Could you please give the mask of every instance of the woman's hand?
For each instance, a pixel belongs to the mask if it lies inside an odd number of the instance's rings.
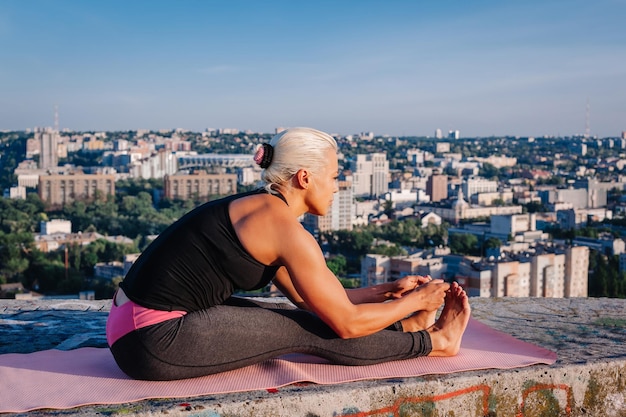
[[[450,288],[450,284],[445,282],[441,279],[431,280],[415,289],[412,293],[415,296],[420,298],[420,303],[421,307],[417,310],[435,311],[444,304],[446,294]]]
[[[429,276],[425,276],[411,275],[402,278],[391,283],[392,287],[389,291],[385,293],[386,299],[398,299],[405,295],[419,286],[428,283],[433,279]]]

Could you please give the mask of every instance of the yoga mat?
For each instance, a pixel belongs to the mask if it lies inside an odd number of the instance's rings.
[[[322,358],[306,355],[288,355],[244,368],[210,376],[176,381],[133,381],[119,370],[107,348],[83,348],[67,351],[49,350],[26,354],[0,354],[0,412],[24,412],[43,408],[66,409],[84,405],[105,404],[119,404],[154,398],[179,398],[277,388],[298,382],[310,382],[320,384],[336,384],[362,380],[420,376],[427,374],[442,374],[491,368],[506,369],[527,366],[540,363],[551,364],[556,361],[556,354],[548,350],[514,338],[471,319],[463,339],[460,352],[456,357],[438,358],[425,357],[366,366],[344,366],[330,364]]]

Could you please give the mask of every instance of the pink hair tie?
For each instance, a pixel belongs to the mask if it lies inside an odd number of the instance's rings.
[[[267,143],[263,143],[256,151],[254,158],[255,163],[263,169],[267,168],[271,164],[274,150],[273,146]]]

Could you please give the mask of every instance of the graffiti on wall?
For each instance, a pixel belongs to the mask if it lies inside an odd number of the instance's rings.
[[[495,411],[498,407],[498,398],[492,395],[491,388],[487,385],[481,384],[443,394],[397,398],[393,404],[382,408],[368,411],[346,410],[338,416],[343,417],[365,417],[382,416],[397,417],[407,415],[422,415],[427,416],[433,414],[438,404],[455,398],[467,396],[479,397],[473,403],[477,403],[476,415],[491,416],[497,415]],[[523,390],[520,403],[516,405],[517,412],[515,417],[535,417],[539,415],[560,415],[571,416],[573,397],[571,387],[564,384],[548,384],[532,383]]]

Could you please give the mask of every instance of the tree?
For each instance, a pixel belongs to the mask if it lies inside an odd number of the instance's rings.
[[[386,216],[391,219],[392,218],[394,214],[393,201],[389,200],[385,200],[384,204],[383,205],[383,211]]]
[[[331,253],[344,255],[347,261],[347,268],[348,272],[360,272],[360,261],[363,256],[368,253],[374,238],[371,233],[362,229],[352,230],[354,231],[341,230],[324,234],[324,238],[328,243],[329,249]]]
[[[497,179],[500,173],[499,169],[492,164],[485,162],[479,171],[479,175],[485,178],[490,179]]]
[[[454,233],[449,236],[449,246],[452,252],[453,253],[471,255],[477,256],[480,253],[478,239],[475,235],[468,233]]]
[[[338,255],[332,257],[326,261],[328,267],[337,277],[342,276],[346,274],[347,268],[347,261],[344,255]]]
[[[403,255],[407,255],[407,251],[397,244],[391,245],[376,245],[370,249],[370,253],[379,254],[384,255],[390,257]]]
[[[502,245],[502,243],[499,238],[490,237],[484,242],[483,246],[485,249],[498,248]]]
[[[28,269],[29,263],[26,255],[32,247],[33,237],[31,233],[25,232],[6,233],[0,230],[0,282],[13,282],[17,280],[24,271]]]

